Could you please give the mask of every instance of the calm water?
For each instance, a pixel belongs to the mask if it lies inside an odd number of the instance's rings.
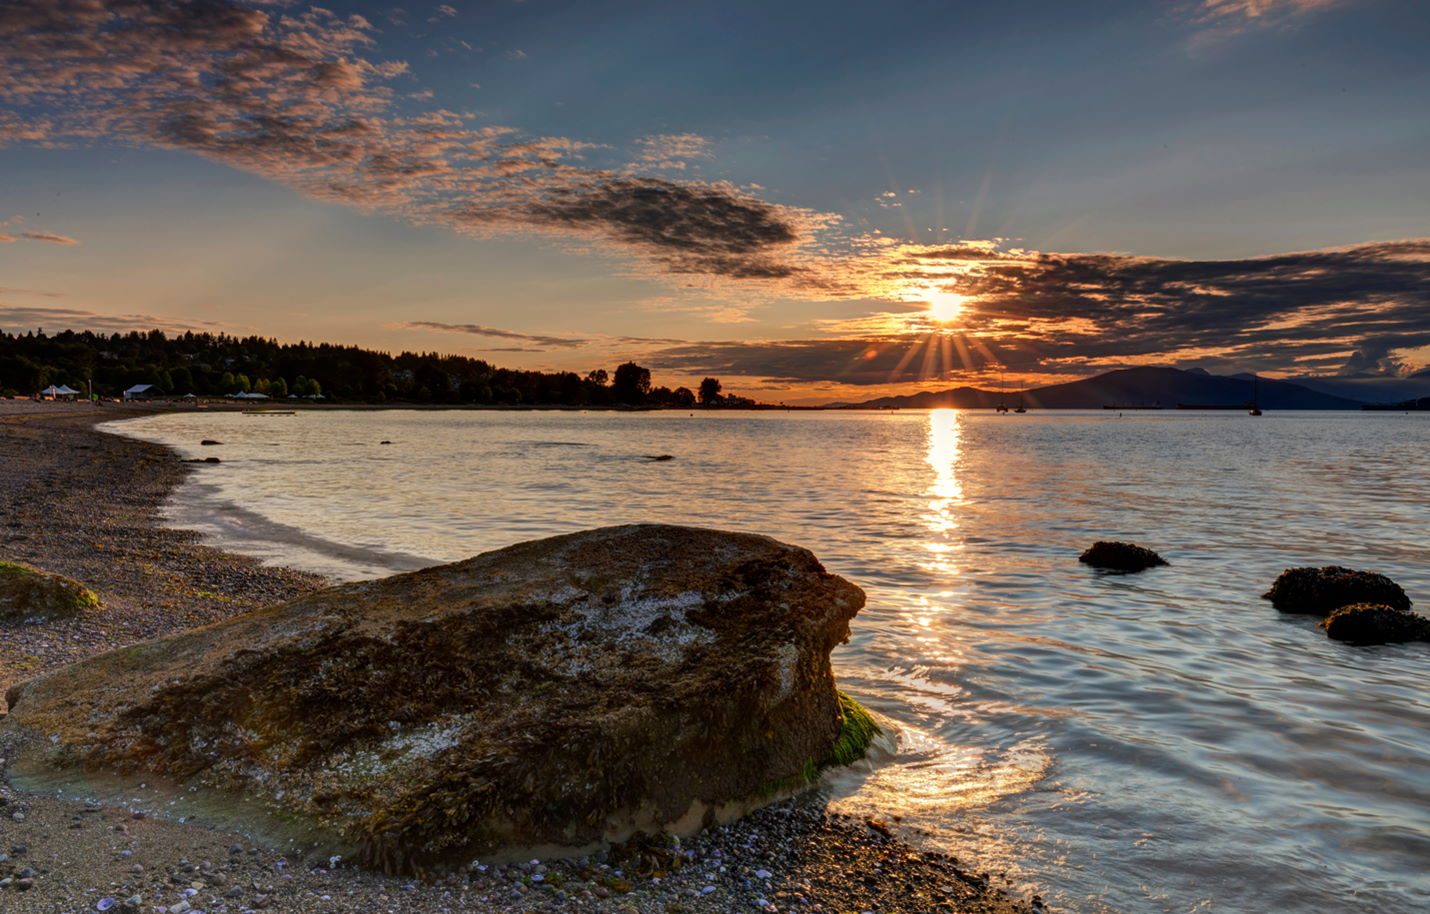
[[[349,580],[456,559],[512,542],[611,523],[669,521],[759,532],[811,548],[830,568],[864,587],[870,600],[834,661],[842,685],[898,726],[897,759],[856,783],[838,785],[843,809],[900,814],[906,832],[1078,912],[1424,912],[1430,908],[1430,644],[1357,649],[1328,641],[1310,619],[1280,615],[1258,597],[1284,567],[1337,562],[1384,572],[1400,582],[1423,611],[1430,605],[1430,415],[1368,414],[998,414],[949,411],[866,414],[394,412],[320,412],[279,419],[225,414],[156,417],[109,427],[224,463],[200,468],[169,509],[173,524],[200,529],[225,546]],[[1174,564],[1133,576],[1103,576],[1077,564],[1078,552],[1097,538],[1131,539],[1160,550]],[[667,453],[677,459],[653,464],[640,456]]]

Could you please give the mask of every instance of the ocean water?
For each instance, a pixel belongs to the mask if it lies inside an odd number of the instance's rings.
[[[897,730],[898,754],[871,773],[838,777],[826,786],[837,808],[893,819],[909,840],[953,853],[976,870],[1007,873],[1018,887],[1072,912],[1234,912],[1410,914],[1430,909],[1430,644],[1357,648],[1329,641],[1310,618],[1280,614],[1259,597],[1285,567],[1339,563],[1389,574],[1428,612],[1430,603],[1430,414],[1034,412],[1023,416],[946,410],[873,413],[694,413],[327,411],[272,418],[227,413],[159,416],[106,427],[223,463],[200,468],[166,508],[170,524],[201,531],[215,544],[344,579],[383,575],[552,534],[614,523],[664,521],[759,532],[812,549],[830,569],[864,587],[870,600],[833,659],[840,682]],[[1103,575],[1078,564],[1078,553],[1096,539],[1130,539],[1159,550],[1173,564],[1136,575]]]

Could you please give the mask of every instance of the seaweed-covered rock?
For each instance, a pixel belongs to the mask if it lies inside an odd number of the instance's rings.
[[[865,598],[857,587],[823,569],[812,553],[759,536],[662,525],[635,525],[600,529],[521,544],[450,565],[333,588],[212,626],[103,655],[12,687],[7,727],[29,738],[11,777],[31,789],[111,785],[131,799],[142,783],[167,789],[157,809],[317,846],[393,872],[433,869],[455,862],[584,849],[643,831],[685,831],[745,812],[815,775],[821,765],[861,756],[876,727],[836,691],[828,658]]]
[[[1384,575],[1336,566],[1291,568],[1281,573],[1263,598],[1269,600],[1281,612],[1325,615],[1341,607],[1357,603],[1381,604],[1398,610],[1409,610],[1411,602],[1399,585]]]
[[[1397,643],[1419,640],[1430,640],[1430,620],[1411,612],[1385,605],[1368,603],[1356,603],[1337,609],[1318,625],[1333,639],[1363,645]]]
[[[41,570],[25,564],[0,561],[0,624],[20,624],[68,617],[99,608],[99,598],[90,590],[78,582],[66,577]]]
[[[1079,561],[1094,567],[1116,571],[1133,572],[1156,566],[1167,565],[1166,561],[1154,551],[1131,543],[1115,541],[1099,541],[1079,556]]]

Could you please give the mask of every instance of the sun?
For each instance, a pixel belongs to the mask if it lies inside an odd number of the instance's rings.
[[[927,300],[928,306],[928,317],[938,323],[944,324],[954,322],[961,317],[967,297],[956,293],[936,291],[928,294]]]

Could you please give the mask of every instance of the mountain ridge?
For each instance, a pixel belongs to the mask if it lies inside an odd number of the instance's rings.
[[[1137,408],[1175,408],[1180,404],[1227,408],[1247,407],[1254,396],[1262,409],[1283,410],[1358,410],[1365,401],[1322,392],[1291,382],[1261,379],[1254,385],[1249,377],[1229,377],[1165,367],[1141,367],[1116,370],[1080,380],[1020,391],[999,391],[963,386],[940,391],[876,398],[856,404],[841,404],[839,408],[994,408],[1001,402],[1012,409],[1021,401],[1028,409],[1094,409],[1108,407]]]

